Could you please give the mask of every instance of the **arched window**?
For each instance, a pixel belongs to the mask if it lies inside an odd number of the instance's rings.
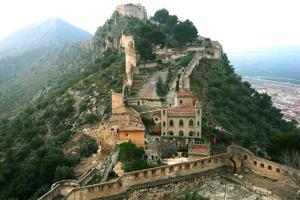
[[[200,122],[198,120],[197,122],[197,126],[200,126]]]
[[[174,135],[173,131],[169,131],[169,135],[172,135],[170,136]]]
[[[184,123],[182,119],[180,119],[179,122],[179,126],[184,126]]]
[[[183,131],[179,131],[179,136],[184,136],[184,135]]]
[[[200,110],[198,110],[198,116],[200,114]]]
[[[163,124],[164,128],[166,124],[164,121]]]
[[[182,105],[183,101],[181,99],[180,101],[180,105]]]
[[[197,134],[198,138],[200,135],[200,133],[198,131]]]
[[[191,118],[189,121],[189,126],[193,126],[193,120]]]
[[[169,126],[173,126],[174,124],[173,120],[171,119],[169,122]]]
[[[194,135],[193,131],[190,131],[189,134],[189,136],[193,136]]]

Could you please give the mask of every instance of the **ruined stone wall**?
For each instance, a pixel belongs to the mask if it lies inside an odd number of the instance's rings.
[[[244,167],[248,168],[255,173],[265,177],[267,177],[274,180],[283,181],[287,182],[287,183],[300,185],[300,170],[297,170],[293,168],[283,165],[255,156],[253,153],[246,149],[239,146],[236,146],[232,145],[228,147],[228,151],[230,154],[236,165],[237,169]],[[232,162],[231,165],[232,167]]]
[[[133,76],[134,73],[139,74],[137,66],[136,68],[137,62],[135,50],[135,46],[133,36],[128,36],[122,35],[120,42],[121,45],[124,49],[125,53],[126,65],[125,63],[126,80],[125,85],[132,86]]]
[[[117,11],[122,15],[124,16],[137,18],[141,20],[143,20],[147,19],[147,12],[145,8],[145,7],[140,4],[127,4],[125,5],[121,5],[116,7],[116,11]]]

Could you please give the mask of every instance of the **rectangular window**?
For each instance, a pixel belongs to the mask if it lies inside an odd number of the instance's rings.
[[[260,164],[261,168],[264,168],[264,164],[262,163]]]
[[[244,155],[244,160],[247,160],[248,158],[248,156],[246,155]]]
[[[257,161],[253,161],[253,164],[256,165],[257,165]]]
[[[272,170],[272,167],[270,166],[267,167],[269,168],[267,169]]]

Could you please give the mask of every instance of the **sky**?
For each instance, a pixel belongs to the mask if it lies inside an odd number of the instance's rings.
[[[76,26],[93,33],[109,18],[117,5],[128,3],[141,3],[147,8],[148,16],[152,16],[159,9],[164,8],[168,9],[171,14],[176,14],[180,20],[190,19],[196,26],[200,35],[219,41],[222,45],[225,51],[233,52],[259,48],[265,48],[277,46],[300,45],[300,27],[299,23],[300,17],[300,0],[130,0],[42,0],[0,0],[0,40],[4,38],[13,32],[31,24],[41,22],[51,17],[56,17],[61,18]]]

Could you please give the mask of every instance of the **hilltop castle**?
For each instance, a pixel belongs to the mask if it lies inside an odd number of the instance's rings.
[[[116,11],[118,11],[121,15],[129,17],[137,18],[141,20],[147,19],[147,12],[145,8],[145,7],[140,4],[128,4],[124,5],[121,5],[117,6]]]
[[[283,165],[266,160],[256,156],[248,150],[235,145],[228,146],[226,151],[210,157],[210,143],[199,142],[203,138],[202,127],[202,104],[193,95],[190,89],[190,76],[194,69],[199,63],[201,59],[221,59],[223,53],[222,46],[216,41],[211,41],[207,38],[198,37],[198,44],[188,45],[181,50],[165,49],[156,48],[155,52],[157,56],[167,63],[192,53],[193,57],[187,66],[181,66],[176,69],[173,84],[168,88],[169,92],[163,103],[161,98],[157,97],[152,98],[139,95],[142,87],[136,86],[137,94],[130,93],[135,81],[142,85],[149,84],[146,88],[146,93],[155,93],[155,80],[164,72],[168,72],[168,65],[163,69],[159,69],[156,64],[151,70],[159,73],[152,77],[148,76],[136,78],[140,73],[135,49],[134,36],[123,36],[117,38],[124,49],[126,61],[123,88],[123,95],[111,91],[111,98],[112,108],[110,117],[100,123],[96,129],[96,138],[100,140],[102,148],[106,146],[114,147],[122,142],[131,141],[141,148],[146,148],[146,130],[150,134],[141,119],[141,114],[148,114],[158,126],[157,134],[151,135],[157,143],[161,141],[167,142],[171,141],[180,148],[188,146],[189,161],[126,173],[111,181],[100,182],[107,179],[102,179],[96,183],[91,184],[90,181],[103,172],[96,168],[91,169],[81,180],[64,180],[53,184],[52,189],[38,200],[51,200],[61,196],[67,200],[110,199],[125,199],[134,192],[151,193],[151,188],[180,183],[184,184],[191,180],[199,179],[205,181],[218,177],[225,177],[229,180],[259,194],[277,198],[277,190],[284,186],[288,187],[289,195],[300,196],[300,171]],[[129,4],[116,7],[116,11],[123,16],[137,18],[143,20],[147,19],[146,9],[140,4]],[[253,183],[248,180],[241,180],[236,173],[245,173],[246,178],[254,179]],[[112,160],[107,168],[107,175],[112,169]],[[265,185],[259,185],[259,181],[255,182],[260,177]],[[127,95],[135,96],[127,102]],[[166,143],[169,147],[172,143]],[[141,111],[137,113],[138,107]]]

